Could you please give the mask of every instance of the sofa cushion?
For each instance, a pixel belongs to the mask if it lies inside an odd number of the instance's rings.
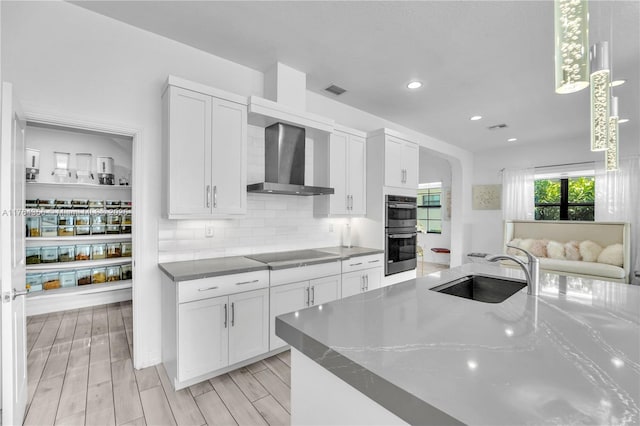
[[[565,249],[564,244],[561,243],[556,241],[549,241],[548,245],[547,246],[547,254],[549,258],[558,259],[565,259]]]
[[[580,254],[579,245],[580,244],[576,241],[572,241],[565,243],[564,248],[565,246],[565,256],[567,260],[580,261],[582,258]]]
[[[562,272],[586,275],[592,275],[601,277],[621,279],[625,278],[625,271],[623,268],[616,266],[607,264],[592,262],[578,261],[562,260],[546,258],[543,258],[538,260],[540,261],[540,269],[552,272]]]
[[[597,261],[600,263],[610,264],[616,266],[622,266],[624,262],[623,248],[622,244],[615,244],[605,247],[598,257]]]
[[[603,248],[598,244],[590,240],[586,240],[579,244],[580,252],[583,261],[592,262],[596,262]]]

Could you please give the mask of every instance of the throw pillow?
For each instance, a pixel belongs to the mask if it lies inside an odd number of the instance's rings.
[[[623,252],[623,248],[622,244],[613,244],[603,249],[596,261],[600,263],[610,264],[616,266],[622,266],[624,258]]]
[[[519,250],[507,247],[506,253],[510,255],[517,255],[522,252]],[[517,238],[512,240],[507,244],[519,247],[523,239]]]
[[[582,260],[581,253],[580,255],[579,245],[577,241],[571,241],[564,244],[565,252],[565,256],[567,260],[571,260],[578,261]]]
[[[556,259],[560,259],[565,260],[565,247],[562,243],[555,241],[550,241],[547,245],[547,254],[549,258]]]
[[[548,240],[534,240],[534,241],[529,251],[535,256],[538,257],[547,257],[547,248]]]
[[[520,244],[519,247],[528,251],[531,251],[531,249],[535,241],[536,240],[529,238],[525,238],[527,239],[523,239]],[[518,251],[520,255],[525,255],[520,251]]]
[[[581,242],[579,246],[580,251],[583,261],[592,262],[596,262],[599,256],[602,251],[602,247],[598,244],[590,240],[586,240]]]

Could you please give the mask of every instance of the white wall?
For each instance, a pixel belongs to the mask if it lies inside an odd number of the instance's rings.
[[[239,221],[214,221],[214,238],[204,239],[204,221],[171,222],[161,219],[161,152],[161,92],[168,74],[172,74],[237,94],[263,96],[263,78],[262,73],[64,2],[2,2],[2,77],[13,84],[26,112],[97,123],[138,130],[143,159],[140,188],[136,189],[138,208],[137,226],[144,240],[136,268],[134,312],[135,366],[139,368],[160,362],[160,273],[157,267],[158,257],[164,260],[219,256],[269,250],[339,244],[341,221],[312,218],[312,199],[249,195],[249,208],[254,212]],[[469,228],[470,212],[469,207],[472,157],[470,153],[380,118],[308,91],[307,106],[309,111],[335,119],[342,124],[367,131],[382,127],[388,127],[408,134],[421,144],[441,152],[452,164],[453,186],[452,215],[452,247],[461,259],[469,244],[463,233]],[[249,173],[260,174],[260,167],[255,161],[259,154],[256,150],[250,158]],[[261,135],[252,129],[250,143],[254,148],[259,146]],[[284,216],[289,229],[283,227],[280,220]],[[295,214],[289,212],[294,207],[300,210]]]
[[[451,167],[448,161],[440,157],[424,148],[421,148],[419,162],[419,183],[441,182],[443,189],[451,189]],[[448,264],[450,259],[450,254],[436,253],[432,252],[431,248],[437,247],[444,248],[450,248],[451,240],[451,220],[445,217],[445,209],[442,209],[443,216],[441,224],[442,230],[441,234],[418,233],[418,244],[423,247],[424,261],[444,264]],[[444,197],[442,200],[444,204]]]
[[[473,185],[500,184],[501,179],[500,169],[505,168],[523,168],[596,161],[602,161],[604,154],[600,152],[590,152],[589,140],[576,140],[572,141],[552,141],[542,144],[514,144],[501,149],[497,149],[474,154],[474,168]],[[498,253],[502,251],[503,241],[503,222],[501,210],[490,211],[472,210],[471,251],[480,252]],[[621,139],[620,156],[638,155],[640,148],[636,138]]]

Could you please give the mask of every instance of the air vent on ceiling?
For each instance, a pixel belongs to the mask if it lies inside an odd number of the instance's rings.
[[[507,125],[503,123],[504,124],[500,124],[489,126],[488,129],[491,130],[495,130],[507,128]]]
[[[337,96],[338,96],[344,93],[346,90],[336,85],[333,84],[328,87],[323,90],[325,90]]]

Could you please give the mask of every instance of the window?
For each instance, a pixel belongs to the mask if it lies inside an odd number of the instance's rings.
[[[437,183],[427,184],[421,185],[417,195],[417,222],[418,231],[425,233],[434,233],[441,234],[441,203],[440,199],[442,190],[440,181]]]
[[[595,181],[594,176],[577,176],[575,177],[552,177],[535,180],[535,220],[561,220],[594,221]]]

